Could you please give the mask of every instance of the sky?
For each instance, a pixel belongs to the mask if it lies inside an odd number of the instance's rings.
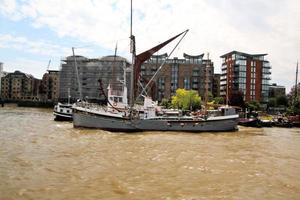
[[[140,53],[158,44],[183,31],[189,29],[188,33],[174,52],[171,57],[183,58],[183,53],[197,55],[209,52],[210,57],[214,63],[215,73],[221,73],[221,60],[220,56],[231,51],[235,50],[251,54],[267,53],[266,59],[270,61],[272,68],[271,83],[287,86],[287,93],[295,82],[296,63],[300,58],[300,0],[294,0],[161,0],[133,0],[133,33],[136,38],[137,53]],[[0,62],[4,63],[4,71],[12,72],[18,70],[31,74],[40,79],[45,72],[51,59],[49,69],[58,70],[62,59],[72,54],[71,47],[75,47],[75,53],[90,58],[96,58],[108,55],[113,55],[117,43],[117,54],[131,60],[129,52],[130,18],[130,0],[0,0]],[[175,40],[168,47],[161,50],[157,54],[169,53],[176,44]]]

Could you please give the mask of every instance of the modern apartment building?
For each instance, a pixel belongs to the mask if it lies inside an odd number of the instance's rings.
[[[82,98],[93,100],[104,100],[104,96],[100,90],[101,85],[99,81],[101,80],[102,84],[103,91],[107,94],[107,88],[111,80],[120,84],[122,83],[124,70],[128,68],[130,64],[125,58],[118,56],[107,56],[100,58],[94,58],[92,59],[81,56],[76,55],[76,56],[70,56],[63,60],[62,59],[61,69],[59,73],[59,97],[60,101],[67,101],[68,97],[68,91],[70,91],[71,100],[75,101],[80,98],[80,89],[82,92]],[[75,64],[75,57],[76,57],[77,69],[76,71]],[[79,78],[78,82],[77,74]]]
[[[167,59],[168,55],[166,54],[152,56],[150,59],[141,66],[141,74],[143,85],[145,86],[156,72],[161,65],[163,64],[162,68],[157,74],[149,85],[148,95],[149,95],[153,98],[151,99],[160,101],[164,98],[168,99],[175,94],[177,89],[180,88],[196,90],[203,99],[205,95],[206,85],[207,80],[208,91],[212,93],[213,83],[213,79],[214,69],[213,62],[209,59],[204,59],[204,54],[198,55],[190,55],[183,53],[183,59],[178,59],[176,56],[172,59]]]
[[[40,98],[40,99],[44,101],[48,101],[57,102],[59,97],[59,71],[57,70],[48,70],[43,76],[39,90]]]
[[[239,93],[242,93],[246,102],[254,100],[265,103],[268,102],[269,88],[269,84],[271,72],[271,67],[269,62],[265,58],[266,54],[249,54],[241,52],[236,51],[232,51],[221,56],[222,60],[222,65],[221,69],[220,88],[221,95],[226,99],[227,95],[229,100]]]
[[[12,100],[16,101],[23,100],[37,100],[38,98],[38,94],[39,90],[40,80],[35,78],[31,75],[18,71],[16,71],[12,73],[8,73],[6,76],[2,77],[1,94],[2,98],[6,100]]]

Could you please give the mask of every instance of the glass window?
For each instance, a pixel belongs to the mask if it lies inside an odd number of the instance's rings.
[[[246,60],[236,60],[236,65],[245,65],[246,67]]]
[[[190,77],[185,77],[184,80],[184,89],[190,89]]]
[[[239,71],[243,71],[246,72],[246,66],[242,65],[239,66]]]
[[[246,77],[246,72],[239,72],[239,77]]]

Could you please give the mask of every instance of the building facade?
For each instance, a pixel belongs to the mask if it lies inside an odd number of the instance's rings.
[[[269,61],[265,60],[265,56],[268,54],[249,54],[236,51],[233,51],[228,53],[221,56],[222,60],[221,74],[220,83],[220,93],[225,99],[227,96],[230,101],[233,97],[238,94],[242,94],[246,102],[255,100],[264,103],[268,103],[269,88],[269,84],[271,72],[271,67]]]
[[[3,64],[4,63],[0,62],[0,96],[1,94],[2,86],[1,88],[2,81],[2,77],[4,77],[3,70]]]
[[[40,80],[35,78],[31,75],[18,71],[16,71],[12,73],[8,73],[6,76],[2,77],[1,94],[2,98],[6,100],[20,101],[21,100],[37,100],[39,91]]]
[[[204,54],[194,56],[183,53],[183,59],[178,59],[176,56],[172,59],[167,59],[168,55],[166,54],[159,55],[153,56],[146,62],[141,66],[141,80],[144,86],[148,83],[161,65],[164,64],[160,70],[149,85],[149,89],[147,90],[147,94],[151,96],[153,100],[161,101],[163,99],[169,99],[175,94],[177,89],[180,88],[196,90],[203,99],[205,95],[206,87],[206,81],[207,85],[208,92],[212,92],[213,82],[213,77],[214,71],[213,62],[208,59],[204,59]]]
[[[274,83],[270,85],[269,88],[269,98],[274,98],[282,96],[285,96],[286,94],[286,90],[285,86],[281,86],[276,84],[277,83]]]
[[[59,71],[57,70],[48,70],[43,76],[39,89],[40,100],[44,101],[48,101],[57,102],[59,97]]]
[[[221,74],[214,74],[213,77],[213,84],[212,93],[213,97],[219,97],[220,95],[220,80]]]
[[[59,101],[67,101],[68,97],[68,91],[70,91],[71,101],[75,101],[80,98],[80,89],[82,92],[82,98],[96,101],[105,99],[100,88],[102,87],[104,93],[107,95],[107,88],[109,84],[113,81],[120,84],[123,79],[124,69],[126,73],[126,71],[130,64],[126,59],[119,56],[106,56],[101,58],[97,58],[91,59],[81,56],[75,55],[77,56],[70,56],[63,60],[62,61],[61,68],[59,74]],[[77,70],[76,69],[75,64],[77,64]],[[74,62],[76,57],[76,63]],[[79,82],[77,77],[77,76],[79,77]],[[78,70],[78,74],[76,71]]]

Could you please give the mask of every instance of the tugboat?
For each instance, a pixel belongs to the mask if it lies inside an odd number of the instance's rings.
[[[53,113],[55,117],[54,120],[57,121],[72,121],[73,118],[72,113],[72,104],[66,103],[67,104],[58,103],[58,104],[54,106],[54,110]]]
[[[59,103],[56,105],[54,107],[53,115],[55,116],[54,120],[57,121],[72,121],[73,119],[72,108],[72,104],[70,104],[70,89],[68,89],[68,103]]]

